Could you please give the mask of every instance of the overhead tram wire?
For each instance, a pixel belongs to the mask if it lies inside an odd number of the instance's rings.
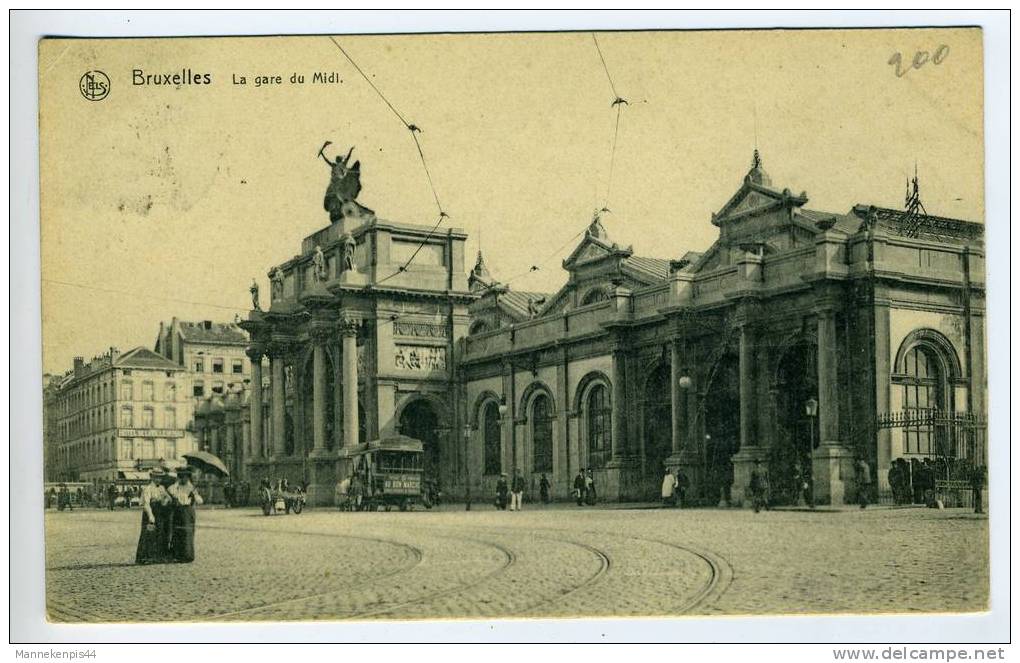
[[[406,271],[416,256],[434,234],[443,220],[449,218],[441,203],[419,139],[417,135],[422,132],[421,128],[407,121],[402,115],[333,36],[329,36],[331,41],[392,112],[401,123],[410,133],[421,162],[439,214],[437,222],[426,236],[419,244],[408,260],[395,272],[368,286],[367,289],[380,284]]]
[[[228,310],[238,312],[245,312],[250,310],[249,308],[230,306],[220,304],[182,299],[118,289],[52,279],[42,278],[41,282],[52,284],[114,294],[118,294],[148,299],[156,299],[171,302]]]
[[[609,212],[609,201],[611,190],[619,132],[621,114],[623,105],[629,105],[628,101],[619,95],[595,33],[591,33],[595,48],[603,68],[613,96],[611,107],[615,109],[614,131],[609,162],[606,196],[600,212]],[[538,271],[554,258],[565,248],[583,234],[588,226],[575,234],[545,259],[533,265],[527,270],[515,275],[504,282],[494,283],[482,290],[483,294],[491,289],[500,286],[509,286],[512,282],[529,274]]]
[[[610,156],[605,200],[603,209],[608,211],[608,207],[611,190],[615,161],[615,154],[617,147],[621,114],[623,105],[629,105],[629,102],[618,94],[616,87],[597,39],[595,33],[591,33],[594,44],[608,81],[614,98],[610,106],[615,108],[615,119],[613,139]]]

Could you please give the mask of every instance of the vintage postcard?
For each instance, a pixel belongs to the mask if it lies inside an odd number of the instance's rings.
[[[102,39],[46,38],[38,42],[44,408],[45,604],[52,623],[398,620],[983,612],[989,608],[989,573],[983,34],[980,28],[587,32]]]

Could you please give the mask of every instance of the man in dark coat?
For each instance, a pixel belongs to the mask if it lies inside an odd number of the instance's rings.
[[[496,483],[496,507],[501,510],[506,510],[508,502],[508,495],[509,489],[505,473],[502,473]]]
[[[576,499],[577,506],[583,506],[584,502],[585,484],[584,470],[580,469],[574,480],[573,485],[574,495]]]
[[[970,472],[970,483],[973,495],[974,509],[974,513],[979,514],[983,513],[982,492],[985,481],[985,470],[984,466],[977,466]]]
[[[869,498],[871,486],[871,479],[870,468],[867,462],[864,458],[859,458],[856,463],[856,471],[857,493],[858,502],[861,509],[866,508]]]
[[[752,470],[748,487],[754,512],[757,513],[763,508],[768,508],[768,479],[765,469],[762,465],[760,460],[756,459]]]

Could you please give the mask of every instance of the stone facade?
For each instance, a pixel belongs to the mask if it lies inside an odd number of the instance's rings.
[[[274,294],[268,311],[254,310],[242,326],[251,333],[253,440],[250,474],[310,482],[313,502],[327,502],[337,478],[347,473],[339,450],[351,440],[374,439],[394,431],[424,440],[427,473],[439,479],[447,495],[491,495],[499,473],[521,470],[535,493],[542,474],[551,481],[553,498],[566,498],[577,470],[591,468],[601,500],[655,499],[665,466],[681,471],[690,483],[689,496],[704,503],[742,503],[755,460],[768,464],[777,494],[792,485],[795,471],[811,478],[816,502],[843,503],[854,493],[855,461],[867,460],[880,493],[889,492],[888,472],[894,458],[940,454],[985,461],[984,446],[947,439],[924,422],[892,427],[898,412],[934,412],[942,419],[985,415],[983,225],[859,204],[844,214],[807,209],[808,196],[773,186],[757,153],[737,192],[711,219],[720,236],[708,249],[669,260],[643,257],[609,239],[597,215],[563,266],[569,279],[557,293],[523,293],[493,279],[481,255],[465,280],[462,232],[386,222],[352,200],[331,209],[331,225],[305,239],[301,254],[270,271]],[[270,358],[269,394],[262,386],[260,358]]]
[[[309,501],[319,504],[331,502],[336,481],[349,474],[342,448],[399,432],[424,441],[426,472],[450,486],[457,481],[460,436],[455,433],[459,403],[455,366],[456,341],[468,333],[468,305],[474,298],[468,290],[464,264],[464,233],[457,229],[396,223],[377,218],[373,212],[350,200],[341,206],[331,205],[330,225],[304,239],[301,254],[270,270],[271,300],[267,310],[254,310],[242,325],[251,335],[252,380],[247,404],[252,413],[269,410],[268,419],[252,416],[251,437],[257,441],[247,462],[249,480],[287,478],[291,484],[307,483]],[[268,357],[269,378],[264,389],[261,360]]]
[[[87,481],[132,478],[143,468],[162,464],[175,465],[183,463],[181,454],[195,449],[194,439],[190,431],[193,407],[188,390],[190,382],[183,368],[146,348],[141,347],[122,353],[114,348],[88,362],[76,357],[73,368],[50,385],[47,401],[47,414],[52,440],[48,450],[52,448],[55,458],[45,460],[53,480]]]

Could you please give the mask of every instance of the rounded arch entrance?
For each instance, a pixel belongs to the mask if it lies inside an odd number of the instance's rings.
[[[654,498],[659,489],[666,462],[672,451],[671,370],[668,364],[659,362],[650,369],[643,389],[641,406],[644,474],[650,498]]]
[[[423,445],[423,474],[425,479],[439,479],[442,469],[442,454],[440,436],[441,431],[445,428],[442,417],[442,409],[432,399],[424,397],[418,397],[408,401],[401,410],[398,419],[398,432],[403,435],[420,440]]]
[[[740,427],[739,360],[735,354],[727,353],[719,359],[710,372],[703,403],[705,437],[703,446],[705,475],[703,498],[711,502],[730,499],[730,491],[733,479],[732,455],[739,449]]]
[[[777,362],[771,389],[774,406],[774,435],[769,454],[770,489],[773,501],[782,504],[797,503],[802,482],[811,482],[812,463],[810,454],[820,443],[817,412],[818,393],[817,384],[817,347],[812,339],[800,338],[785,346]],[[814,413],[809,414],[808,405],[812,400],[815,405]]]

